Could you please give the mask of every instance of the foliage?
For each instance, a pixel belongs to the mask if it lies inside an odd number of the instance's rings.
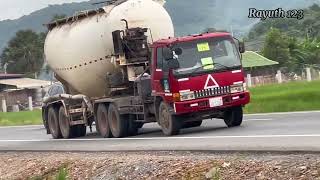
[[[52,21],[53,21],[65,18],[68,16],[64,14],[55,14],[51,20]]]
[[[312,66],[320,64],[320,40],[317,38],[310,39],[312,38],[300,39],[300,40],[295,37],[291,37],[287,34],[275,28],[271,28],[269,32],[267,33],[263,49],[263,55],[268,58],[279,62],[281,67],[285,67],[290,72],[300,72],[302,68],[304,68],[307,66]]]
[[[37,33],[31,30],[22,30],[17,32],[15,37],[10,40],[7,47],[5,48],[0,57],[1,59],[0,65],[3,66],[7,63],[9,65],[7,71],[10,73],[19,73],[23,74],[32,75],[35,73],[40,73],[44,64],[44,58],[43,49],[45,40],[47,33],[45,32]],[[67,17],[63,14],[56,14],[52,17],[51,21],[53,21]],[[43,68],[48,74],[49,70],[48,65]]]
[[[270,85],[252,88],[250,89],[251,95],[251,103],[245,107],[245,113],[262,113],[281,112],[304,111],[316,110],[320,110],[320,100],[319,102],[320,96],[319,92],[320,86],[320,81],[315,81],[311,82],[294,82],[283,84]]]
[[[272,29],[268,32],[263,50],[263,55],[268,58],[272,60],[274,60],[280,63],[280,65],[285,65],[290,57],[289,49],[288,48],[288,37],[284,35],[280,32],[280,30],[274,28],[270,28]]]
[[[45,35],[44,33],[37,34],[37,33],[30,30],[23,30],[18,32],[17,32],[15,37],[9,41],[8,46],[4,50],[1,56],[1,62],[2,66],[7,63],[8,67],[7,71],[10,73],[16,73],[29,74],[38,73],[42,67],[44,61],[43,58],[43,50]]]
[[[68,173],[66,168],[61,168],[58,173],[56,177],[56,180],[67,180],[68,178]]]

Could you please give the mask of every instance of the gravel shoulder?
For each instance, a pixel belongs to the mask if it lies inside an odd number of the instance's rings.
[[[154,179],[236,179],[312,179],[320,179],[320,158],[319,154],[298,154],[236,153],[203,153],[181,152],[160,152],[140,153],[136,152],[124,153],[35,153],[19,153],[9,152],[7,153],[0,153],[0,179],[52,179],[58,173],[59,169],[64,168],[68,171],[68,179]]]

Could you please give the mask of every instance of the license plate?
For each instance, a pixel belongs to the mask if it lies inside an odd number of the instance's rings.
[[[222,97],[216,97],[218,98],[213,98],[209,99],[210,107],[218,107],[223,105],[223,101]]]

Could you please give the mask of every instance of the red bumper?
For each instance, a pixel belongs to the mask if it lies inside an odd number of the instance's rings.
[[[189,101],[179,102],[175,102],[174,105],[174,109],[176,114],[179,115],[193,113],[204,111],[213,110],[219,110],[231,107],[247,105],[250,101],[250,93],[248,92],[243,92],[245,93],[240,93],[228,95],[220,96],[223,100],[223,105],[218,107],[210,107],[209,99],[213,98],[214,97],[207,98],[197,99]]]

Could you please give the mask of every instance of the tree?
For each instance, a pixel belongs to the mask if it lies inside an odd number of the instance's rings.
[[[67,17],[67,15],[63,14],[55,14],[52,19],[51,21],[55,21],[61,19],[63,19]]]
[[[17,32],[15,37],[11,39],[1,55],[1,65],[9,64],[7,70],[10,73],[20,73],[30,75],[30,74],[39,73],[43,65],[43,57],[44,35],[40,35],[36,33],[31,30],[23,30]]]
[[[282,66],[286,66],[289,62],[290,58],[290,54],[288,46],[289,45],[288,41],[288,37],[285,34],[281,33],[279,29],[271,28],[269,32],[267,34],[263,50],[263,55],[269,59],[277,61]]]

